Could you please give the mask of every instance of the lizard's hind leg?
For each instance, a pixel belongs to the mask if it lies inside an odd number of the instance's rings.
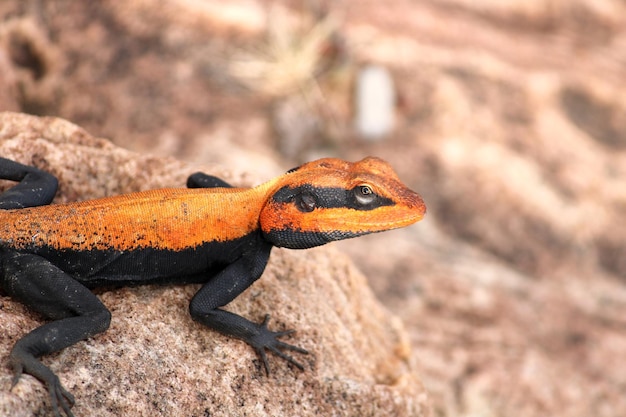
[[[11,351],[9,360],[14,372],[13,384],[17,383],[22,373],[30,374],[45,384],[49,392],[52,408],[56,416],[60,416],[59,408],[69,417],[73,416],[70,409],[74,403],[74,398],[61,384],[56,374],[49,368],[40,362],[37,358],[60,350],[106,330],[110,323],[110,313],[97,297],[86,287],[40,256],[13,252],[0,252],[0,285],[8,295],[19,301],[53,321],[40,326],[18,340]]]
[[[8,159],[0,157],[0,179],[3,179],[20,182],[0,195],[0,209],[13,209],[46,205],[50,203],[56,194],[58,183],[57,179],[52,175],[46,172],[30,166],[24,165]]]

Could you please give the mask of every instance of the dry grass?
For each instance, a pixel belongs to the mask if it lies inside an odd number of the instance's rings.
[[[302,16],[294,23],[294,18],[276,10],[271,12],[269,16],[270,21],[266,38],[256,49],[236,52],[230,61],[229,70],[230,74],[248,88],[258,93],[273,96],[284,96],[308,90],[315,84],[315,79],[321,68],[324,60],[324,51],[331,42],[337,26],[336,20],[330,16],[317,20],[310,16]]]

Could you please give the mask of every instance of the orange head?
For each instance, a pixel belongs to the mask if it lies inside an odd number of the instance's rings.
[[[265,238],[276,246],[296,249],[313,247],[329,242],[406,226],[421,220],[426,212],[425,204],[419,195],[411,190],[401,182],[389,164],[379,158],[369,157],[354,163],[331,158],[327,158],[307,163],[265,185],[269,187],[268,198],[260,214],[260,226]]]

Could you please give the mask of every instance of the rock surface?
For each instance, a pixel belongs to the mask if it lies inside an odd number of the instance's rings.
[[[203,328],[189,318],[187,303],[199,286],[165,287],[152,286],[98,292],[114,316],[109,331],[43,359],[78,400],[73,410],[77,416],[132,416],[153,415],[218,416],[367,415],[429,416],[427,397],[411,363],[408,337],[401,323],[376,301],[365,280],[346,257],[330,247],[306,251],[275,250],[263,278],[227,307],[255,320],[261,320],[266,312],[272,313],[272,328],[298,328],[292,340],[312,352],[302,360],[308,370],[301,372],[270,356],[273,374],[268,378],[252,350],[244,344]],[[180,186],[194,169],[189,165],[170,159],[141,156],[114,146],[105,140],[94,138],[77,126],[56,118],[40,118],[14,113],[0,113],[0,155],[44,168],[58,177],[62,186],[55,201],[62,202],[164,186]],[[24,376],[10,392],[11,375],[7,366],[0,367],[0,415],[19,417],[46,415],[47,395],[42,385],[32,377]],[[0,359],[6,364],[10,348],[21,336],[41,323],[41,319],[21,305],[0,294]],[[204,167],[206,171],[240,184],[241,177],[233,177],[214,167]]]

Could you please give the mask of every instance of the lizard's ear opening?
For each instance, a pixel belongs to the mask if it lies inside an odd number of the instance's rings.
[[[301,188],[284,187],[279,190],[267,201],[260,214],[259,221],[264,238],[275,246],[296,249],[305,249],[325,244],[334,239],[326,233],[317,230],[315,219],[310,216],[315,216],[314,211],[319,208],[319,201],[314,192]]]
[[[306,213],[312,212],[317,206],[317,201],[316,196],[312,193],[304,191],[300,193],[295,196],[295,204],[299,211]]]

